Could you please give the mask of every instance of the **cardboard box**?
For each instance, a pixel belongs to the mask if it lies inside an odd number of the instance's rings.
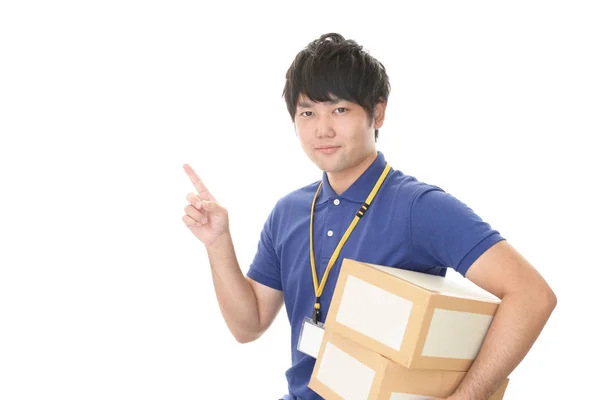
[[[422,400],[439,397],[446,397],[452,394],[458,386],[466,373],[457,371],[416,370],[406,368],[389,360],[373,351],[367,349],[338,334],[326,331],[323,340],[311,379],[308,386],[326,400]],[[502,400],[508,383],[508,378],[503,384],[489,399],[494,400]]]
[[[336,332],[408,368],[463,371],[467,371],[478,353],[500,302],[498,298],[483,290],[465,278],[457,280],[406,270],[365,263],[344,259],[325,323],[326,330]]]

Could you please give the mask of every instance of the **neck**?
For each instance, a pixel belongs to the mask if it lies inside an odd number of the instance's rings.
[[[339,195],[348,189],[369,167],[377,158],[377,151],[367,157],[357,165],[336,173],[327,172],[328,181],[332,189]]]

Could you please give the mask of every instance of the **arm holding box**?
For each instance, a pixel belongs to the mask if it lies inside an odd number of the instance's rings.
[[[428,190],[417,196],[411,208],[411,218],[412,238],[415,257],[424,263],[452,267],[475,284],[502,300],[476,358],[459,386],[449,400],[463,400],[486,399],[508,376],[524,358],[541,332],[557,303],[556,296],[545,280],[523,256],[467,206],[442,190]]]
[[[502,300],[477,357],[454,394],[449,399],[455,400],[486,399],[493,392],[524,358],[541,332],[557,303],[556,296],[541,275],[506,241],[501,241],[492,247],[473,263],[466,273],[467,278]]]

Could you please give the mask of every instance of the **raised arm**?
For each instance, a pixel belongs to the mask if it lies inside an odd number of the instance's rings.
[[[241,343],[245,343],[255,340],[263,334],[273,321],[283,304],[283,297],[282,292],[263,285],[244,276],[239,266],[229,228],[229,223],[227,210],[217,202],[196,173],[189,165],[185,164],[184,169],[199,194],[189,193],[186,199],[189,203],[185,208],[186,214],[181,218],[191,232],[205,245],[209,260],[215,291],[221,312],[228,327],[237,341]]]

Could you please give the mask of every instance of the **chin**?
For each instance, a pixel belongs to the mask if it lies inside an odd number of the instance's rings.
[[[310,159],[318,168],[324,172],[332,173],[336,173],[342,171],[346,168],[346,164],[344,155],[340,154],[324,155],[317,152],[310,153],[306,152]]]
[[[345,166],[337,160],[324,160],[326,161],[321,160],[321,161],[316,162],[316,164],[323,172],[332,173],[337,173],[344,170]]]

